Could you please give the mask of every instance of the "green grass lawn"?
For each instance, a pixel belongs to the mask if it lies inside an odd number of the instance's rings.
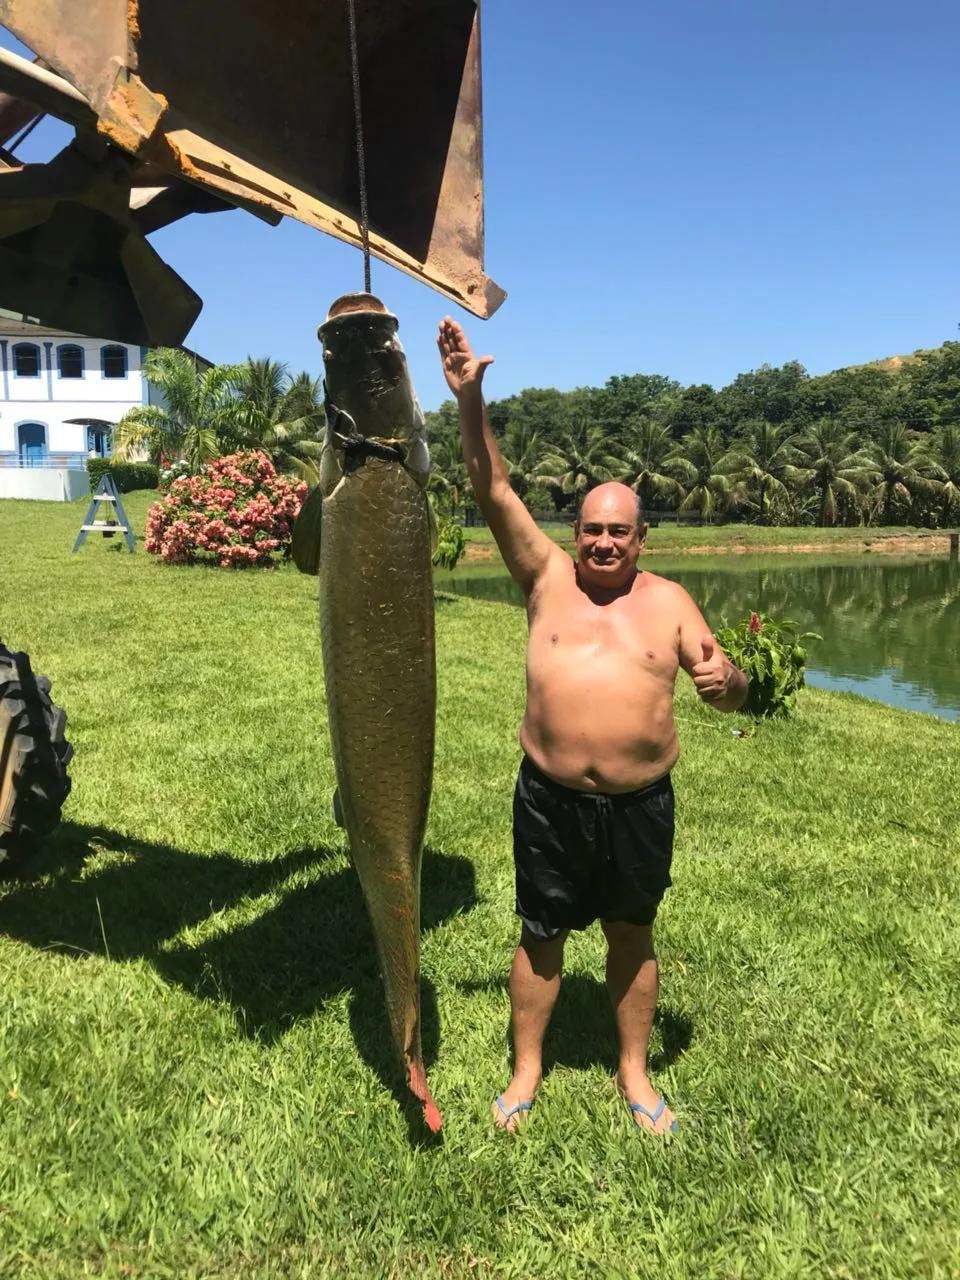
[[[684,754],[676,771],[679,823],[673,881],[658,924],[663,988],[653,1047],[654,1078],[680,1117],[681,1133],[667,1144],[636,1132],[611,1083],[616,1047],[602,987],[602,938],[596,928],[570,941],[566,982],[548,1040],[549,1073],[527,1127],[514,1139],[492,1131],[488,1106],[509,1076],[506,974],[516,935],[508,822],[523,693],[523,611],[494,603],[440,595],[438,751],[423,884],[424,1041],[433,1090],[444,1116],[443,1142],[430,1144],[402,1099],[363,902],[329,803],[333,786],[320,663],[315,581],[295,573],[175,569],[98,536],[69,554],[85,505],[0,502],[0,636],[50,677],[76,749],[65,819],[29,878],[0,887],[0,1276],[200,1278],[366,1276],[869,1278],[956,1277],[960,1266],[960,853],[959,726],[837,694],[803,691],[798,718],[739,739],[681,685],[678,709]],[[150,495],[124,499],[140,530]]]
[[[876,548],[888,539],[908,537],[924,542],[945,536],[945,532],[901,526],[822,528],[804,527],[767,527],[746,524],[696,525],[665,523],[649,530],[645,550],[649,554],[707,548],[720,552],[754,548],[791,548],[811,545],[835,551],[861,552],[867,547]],[[466,540],[481,547],[496,548],[491,532],[486,526],[465,529]],[[555,540],[572,549],[574,543],[572,526],[549,524],[541,527]]]

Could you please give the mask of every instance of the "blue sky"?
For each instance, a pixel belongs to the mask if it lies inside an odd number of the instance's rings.
[[[960,152],[958,146],[960,11],[954,0],[918,0],[907,8],[882,0],[671,0],[670,4],[624,0],[486,0],[483,9],[487,270],[510,294],[499,314],[485,324],[383,264],[373,263],[373,288],[398,315],[420,399],[430,409],[446,397],[432,336],[448,310],[462,320],[473,343],[497,357],[486,381],[491,399],[531,386],[597,385],[613,374],[652,372],[720,386],[751,367],[798,358],[812,374],[956,338],[960,311]],[[362,285],[360,254],[289,219],[275,229],[237,212],[185,220],[151,237],[156,248],[205,300],[188,344],[218,362],[264,353],[319,373],[316,327],[334,296]],[[26,159],[49,152],[52,130],[38,130],[19,153]]]

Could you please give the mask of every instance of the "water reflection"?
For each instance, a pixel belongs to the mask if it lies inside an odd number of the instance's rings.
[[[712,626],[739,619],[754,609],[798,622],[800,629],[819,632],[825,640],[810,646],[808,682],[821,687],[847,689],[896,705],[929,712],[951,720],[960,720],[960,665],[956,661],[960,631],[960,565],[947,559],[899,560],[848,558],[826,562],[808,557],[723,557],[646,560],[646,566],[681,583],[698,603]],[[483,568],[436,576],[438,589],[520,604],[522,597],[507,574]]]
[[[452,573],[434,573],[434,584],[436,590],[521,606],[524,602],[522,593],[505,569],[497,571],[485,568],[480,572],[458,569]]]

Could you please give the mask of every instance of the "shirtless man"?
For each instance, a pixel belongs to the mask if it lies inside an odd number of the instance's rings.
[[[646,532],[637,495],[624,484],[604,484],[587,493],[576,523],[576,562],[540,529],[514,490],[489,425],[480,387],[491,356],[475,357],[459,324],[446,317],[437,339],[447,383],[458,402],[464,457],[476,498],[511,573],[527,597],[527,702],[519,739],[524,752],[514,800],[514,850],[521,935],[509,975],[516,1071],[492,1107],[496,1125],[510,1130],[529,1111],[541,1081],[543,1040],[559,989],[564,945],[568,932],[600,919],[608,943],[606,980],[618,1030],[620,1053],[617,1084],[639,1126],[661,1134],[677,1123],[647,1077],[647,1050],[657,999],[657,970],[652,934],[657,907],[668,885],[673,835],[673,793],[669,774],[680,752],[673,714],[674,683],[679,666],[691,676],[702,700],[717,710],[737,710],[747,697],[747,678],[727,660],[694,602],[679,585],[636,567]]]

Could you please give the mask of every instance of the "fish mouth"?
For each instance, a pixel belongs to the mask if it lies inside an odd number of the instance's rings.
[[[330,306],[326,319],[318,328],[318,337],[325,347],[343,334],[354,336],[361,334],[373,334],[386,329],[391,337],[399,329],[399,320],[376,295],[368,293],[350,293],[337,298]]]
[[[391,315],[384,303],[372,293],[362,292],[343,294],[328,307],[327,323],[345,314],[357,312],[374,312]]]

